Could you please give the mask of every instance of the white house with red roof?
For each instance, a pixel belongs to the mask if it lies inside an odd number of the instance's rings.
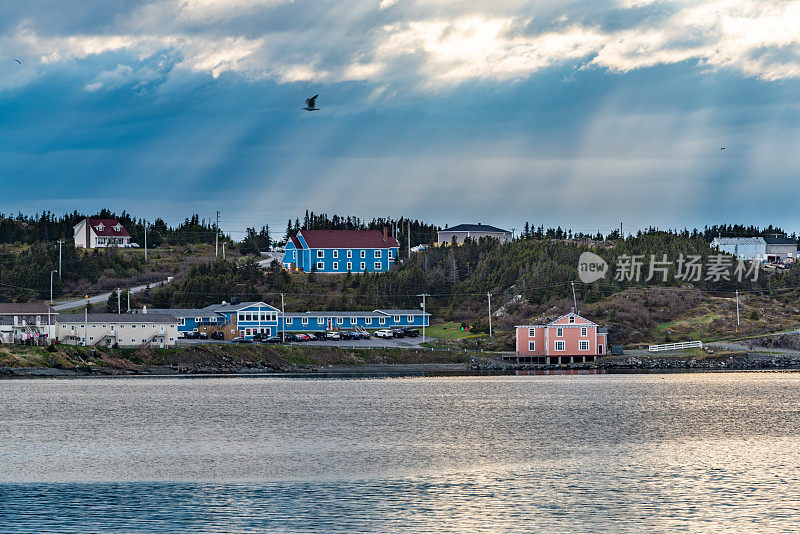
[[[124,227],[115,219],[86,218],[74,226],[74,238],[76,248],[95,248],[116,247],[127,248],[133,246],[130,235]]]
[[[586,319],[575,313],[568,313],[549,323],[542,325],[525,325],[516,327],[516,356],[519,362],[550,364],[556,364],[594,361],[596,357],[604,355],[607,350],[607,330],[593,322]]]
[[[376,230],[301,230],[286,243],[283,263],[285,268],[291,271],[297,271],[327,273],[342,273],[385,272],[391,269],[399,254],[399,243],[394,237],[388,237],[385,228],[383,233]]]

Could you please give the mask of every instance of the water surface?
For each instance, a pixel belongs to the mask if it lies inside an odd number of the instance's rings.
[[[792,532],[800,529],[800,375],[776,373],[695,374],[322,380],[266,378],[33,380],[0,382],[0,531],[303,532],[738,532]]]

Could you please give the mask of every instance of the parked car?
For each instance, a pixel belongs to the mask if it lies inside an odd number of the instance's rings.
[[[418,337],[419,335],[419,330],[415,328],[408,327],[404,327],[401,329],[406,337]]]
[[[199,333],[197,332],[186,332],[185,334],[185,338],[188,339],[199,339]]]
[[[309,334],[303,333],[297,334],[298,341],[310,341],[313,339],[312,338]]]
[[[341,331],[339,332],[341,339],[345,340],[349,340],[358,339],[358,335],[354,332],[348,331]]]
[[[399,338],[405,337],[405,333],[404,329],[399,327],[395,327],[390,329],[394,337]]]
[[[370,334],[368,332],[362,331],[356,331],[358,332],[353,332],[353,339],[368,339],[370,338]]]
[[[387,329],[383,329],[375,332],[374,335],[379,338],[385,338],[383,339],[393,338],[394,334],[391,330]]]
[[[282,341],[281,337],[277,336],[267,336],[266,338],[262,338],[261,341],[264,343],[271,343],[269,344],[281,343]]]
[[[204,332],[198,332],[197,335],[198,339],[202,339],[206,340],[210,338],[209,337],[208,333]]]
[[[324,332],[316,332],[314,333],[309,333],[309,335],[313,338],[311,339],[320,340],[325,340],[328,333]]]
[[[333,331],[326,333],[326,339],[333,340],[338,340],[342,339],[340,333]]]
[[[219,331],[215,331],[210,334],[210,338],[213,340],[225,340],[224,333]]]
[[[231,342],[234,343],[248,344],[253,342],[252,340],[244,337],[239,337],[232,339]]]

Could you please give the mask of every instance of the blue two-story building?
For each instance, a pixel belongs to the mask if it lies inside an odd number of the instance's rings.
[[[395,239],[375,230],[302,230],[287,242],[283,263],[285,268],[291,271],[330,273],[343,273],[384,272],[389,271],[397,259],[399,252],[399,242]]]
[[[329,311],[311,311],[303,313],[286,313],[283,317],[282,331],[289,332],[312,332],[346,330],[377,330],[392,327],[416,327],[429,326],[430,314],[414,309],[405,309],[401,310],[375,310],[371,312]]]
[[[257,333],[271,335],[276,335],[278,331],[280,310],[263,302],[247,302],[231,303],[223,302],[218,304],[199,309],[163,309],[149,310],[148,313],[169,313],[177,317],[178,333],[184,337],[188,333],[198,332],[219,331],[223,332],[226,338],[237,337],[245,337],[250,338]]]

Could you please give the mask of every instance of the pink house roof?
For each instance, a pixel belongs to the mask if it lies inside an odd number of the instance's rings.
[[[310,248],[382,248],[399,247],[399,242],[395,239],[389,236],[385,241],[382,232],[375,230],[302,230],[300,233]]]
[[[87,219],[88,223],[97,236],[106,237],[130,237],[130,235],[124,227],[123,228],[117,219]],[[120,224],[120,232],[116,231],[113,227]],[[103,230],[97,230],[99,225],[103,225]]]

